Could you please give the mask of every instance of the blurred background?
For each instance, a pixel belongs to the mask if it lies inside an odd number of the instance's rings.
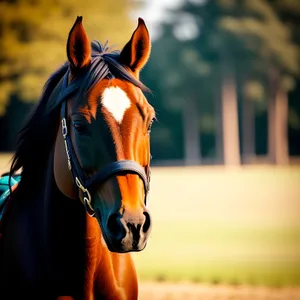
[[[38,100],[45,81],[66,59],[65,46],[69,31],[77,15],[82,15],[90,39],[96,39],[103,43],[107,40],[120,49],[129,39],[137,23],[137,17],[143,17],[149,29],[152,41],[151,57],[140,78],[154,93],[145,95],[156,110],[158,121],[153,125],[151,146],[153,171],[150,208],[154,224],[151,240],[144,252],[133,254],[141,282],[186,282],[215,284],[281,286],[300,285],[300,0],[116,0],[112,1],[96,0],[77,1],[73,0],[9,0],[0,2],[0,171],[8,171],[10,158],[15,148],[17,135],[26,117]]]

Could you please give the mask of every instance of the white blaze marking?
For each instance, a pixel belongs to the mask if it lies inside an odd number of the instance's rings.
[[[117,87],[109,87],[104,90],[102,97],[102,103],[105,108],[110,112],[117,122],[121,123],[124,115],[126,111],[130,106],[131,102],[127,95],[121,88]]]

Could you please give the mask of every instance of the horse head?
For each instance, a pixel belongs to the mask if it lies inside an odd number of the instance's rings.
[[[56,139],[54,157],[54,174],[57,185],[61,192],[70,198],[81,201],[84,205],[88,214],[98,220],[105,241],[109,250],[115,252],[139,251],[145,248],[151,229],[151,221],[150,214],[147,208],[147,196],[149,188],[150,172],[150,128],[155,116],[154,108],[148,103],[143,93],[146,88],[139,80],[139,73],[149,58],[151,45],[147,28],[143,20],[139,18],[138,25],[131,38],[125,46],[122,51],[113,51],[106,46],[102,46],[96,42],[90,42],[82,23],[82,17],[78,17],[69,34],[67,44],[68,70],[62,80],[61,87],[59,92],[61,104],[61,124]]]

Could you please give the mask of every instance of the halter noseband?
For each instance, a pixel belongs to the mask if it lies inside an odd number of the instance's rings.
[[[77,186],[83,192],[83,203],[86,211],[90,216],[94,216],[95,212],[92,206],[91,197],[89,190],[96,185],[103,183],[112,176],[130,174],[136,174],[143,180],[145,198],[144,201],[146,203],[150,182],[150,167],[147,175],[144,168],[138,163],[132,160],[121,160],[110,163],[96,173],[92,177],[88,177],[82,168],[76,155],[68,129],[67,116],[67,99],[62,99],[61,110],[62,135],[63,135],[68,164],[68,169],[72,172],[73,179]],[[62,92],[67,86],[68,72],[67,72],[63,81]],[[70,90],[69,94],[75,91],[79,87],[75,84]],[[61,95],[62,98],[66,97]]]

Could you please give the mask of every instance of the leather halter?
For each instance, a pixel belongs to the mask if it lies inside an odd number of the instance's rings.
[[[60,97],[61,103],[62,131],[68,163],[68,169],[72,172],[73,179],[77,186],[83,192],[83,203],[86,211],[90,216],[94,216],[95,212],[92,206],[92,199],[89,191],[97,185],[102,184],[109,178],[117,175],[136,174],[142,179],[144,187],[144,193],[145,197],[144,202],[146,203],[150,182],[150,167],[147,175],[144,168],[138,163],[132,160],[121,160],[110,163],[104,167],[91,177],[87,176],[82,168],[76,155],[68,129],[67,108],[67,103],[66,96],[69,95],[79,88],[79,84],[73,84],[73,86],[67,86],[68,76],[68,71],[64,78]],[[71,87],[67,95],[63,95],[64,89],[68,88]]]

